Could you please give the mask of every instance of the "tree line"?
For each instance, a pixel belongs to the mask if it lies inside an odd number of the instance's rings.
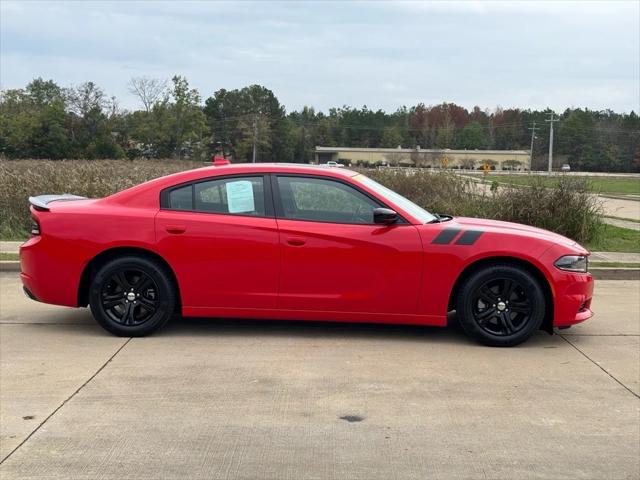
[[[455,104],[402,106],[394,112],[344,106],[317,113],[311,106],[288,113],[270,89],[257,85],[232,90],[220,89],[204,100],[183,76],[174,76],[170,81],[137,76],[128,83],[129,90],[140,101],[140,109],[132,111],[121,108],[116,98],[108,96],[95,82],[87,82],[68,88],[61,87],[52,80],[35,79],[21,89],[9,89],[0,91],[0,156],[14,158],[72,159],[129,158],[184,158],[205,159],[216,153],[240,162],[250,161],[313,162],[315,145],[325,146],[442,149],[530,149],[534,123],[537,132],[533,141],[533,168],[544,168],[547,160],[549,125],[546,121],[552,112],[560,118],[555,126],[554,157],[558,163],[569,163],[574,170],[625,172],[640,171],[640,118],[635,112],[625,113],[574,108],[559,112],[513,108],[482,109],[477,106],[470,110]]]

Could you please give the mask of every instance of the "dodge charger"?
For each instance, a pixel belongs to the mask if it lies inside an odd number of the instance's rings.
[[[40,302],[75,307],[89,306],[97,322],[112,334],[130,337],[148,335],[163,326],[172,316],[339,321],[446,326],[450,311],[468,335],[489,346],[511,346],[521,343],[537,331],[567,327],[590,318],[593,280],[587,269],[589,252],[572,240],[551,232],[515,223],[433,214],[362,174],[342,168],[279,164],[232,164],[217,160],[214,165],[158,178],[103,198],[92,199],[71,195],[42,195],[29,198],[32,221],[31,238],[20,247],[21,277],[27,296]]]

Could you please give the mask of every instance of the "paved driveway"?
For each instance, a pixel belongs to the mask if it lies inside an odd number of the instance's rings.
[[[637,222],[640,221],[640,201],[636,200],[628,200],[616,198],[602,197],[603,205],[603,209],[606,215],[631,219]]]
[[[197,320],[176,320],[154,337],[127,340],[109,336],[93,323],[88,311],[40,305],[23,297],[15,274],[0,274],[0,364],[1,478],[163,479],[168,478],[366,479],[531,478],[637,479],[640,475],[640,281],[599,281],[594,305],[599,316],[559,337],[540,334],[518,349],[495,349],[474,345],[454,329],[304,323]]]

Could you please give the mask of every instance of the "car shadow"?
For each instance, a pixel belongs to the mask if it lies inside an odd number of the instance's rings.
[[[413,340],[418,341],[447,341],[459,343],[470,343],[458,325],[453,314],[448,319],[449,328],[423,326],[368,323],[357,323],[290,320],[219,318],[207,318],[174,316],[163,328],[153,334],[153,337],[225,335],[232,336],[267,336],[311,338],[353,338]],[[0,323],[7,325],[21,325],[31,328],[51,327],[72,331],[76,334],[110,335],[97,324],[88,308],[51,307],[34,311],[3,315]]]
[[[448,326],[443,328],[417,325],[384,324],[374,323],[354,323],[323,321],[279,320],[265,319],[261,320],[226,318],[203,318],[175,316],[161,329],[151,337],[223,336],[246,337],[279,337],[372,340],[387,340],[421,342],[428,344],[454,344],[486,348],[468,337],[462,330],[455,317],[455,311],[448,314]],[[22,325],[32,328],[39,328],[45,326],[65,329],[74,334],[97,336],[110,336],[94,320],[89,309],[84,308],[76,309],[60,307],[54,309],[40,312],[36,315],[11,315],[3,316],[0,324]],[[539,333],[518,348],[524,348],[549,344],[549,335],[543,332]]]
[[[252,337],[267,337],[330,338],[344,338],[373,340],[378,339],[388,339],[405,341],[450,343],[465,344],[476,344],[465,336],[455,320],[455,315],[451,314],[448,320],[449,326],[444,328],[426,326],[368,323],[351,323],[327,321],[265,320],[214,318],[175,317],[161,330],[153,336],[171,336],[175,337],[184,336],[222,335]]]

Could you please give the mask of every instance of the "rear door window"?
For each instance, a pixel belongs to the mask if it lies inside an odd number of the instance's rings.
[[[224,178],[199,182],[172,190],[169,195],[169,208],[176,210],[189,210],[208,213],[259,216],[266,216],[265,203],[264,181],[262,176],[256,177],[240,177]]]

